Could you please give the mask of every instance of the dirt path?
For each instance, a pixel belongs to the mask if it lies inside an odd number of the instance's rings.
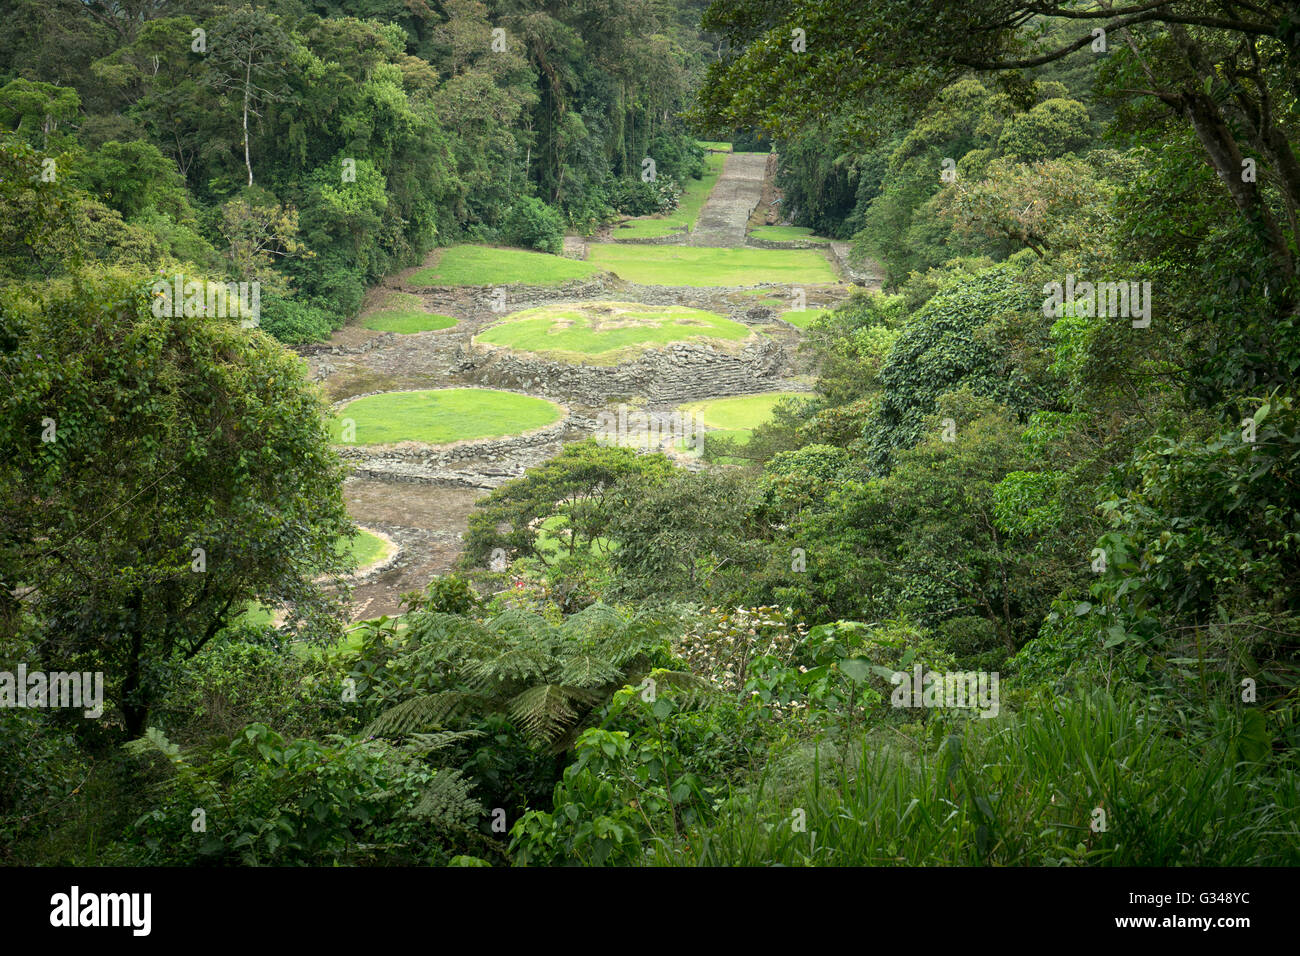
[[[695,246],[720,247],[738,247],[745,245],[746,227],[750,216],[762,197],[768,155],[760,153],[734,153],[727,156],[722,173],[703,205],[689,244]]]

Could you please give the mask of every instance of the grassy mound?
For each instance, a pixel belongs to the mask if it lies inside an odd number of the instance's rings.
[[[614,272],[628,281],[648,285],[716,287],[769,284],[812,284],[837,282],[836,275],[825,257],[816,250],[779,250],[744,248],[721,248],[665,245],[661,246],[611,244],[590,245],[588,264]]]
[[[773,241],[796,241],[801,240],[822,243],[831,241],[824,237],[814,235],[812,229],[804,227],[790,226],[759,226],[752,229],[749,233],[755,238]]]
[[[417,271],[407,281],[413,286],[452,285],[485,286],[506,285],[514,283],[543,286],[554,285],[595,275],[601,270],[590,263],[534,251],[475,245],[457,245],[442,250],[436,264]]]
[[[477,343],[541,354],[560,361],[607,365],[629,360],[648,349],[671,342],[702,338],[730,342],[741,342],[751,337],[751,331],[744,325],[706,311],[676,306],[656,306],[625,302],[551,304],[515,313],[475,337]]]
[[[753,429],[769,420],[776,405],[783,399],[802,394],[787,392],[773,392],[762,394],[715,399],[686,403],[678,407],[681,411],[699,416],[698,420],[715,434],[733,439],[739,444],[745,444],[752,435]]]
[[[405,293],[392,293],[385,300],[380,309],[361,318],[362,327],[372,330],[408,334],[417,332],[438,330],[454,326],[458,322],[454,317],[426,312],[419,297]]]
[[[612,230],[615,239],[642,238],[656,238],[689,231],[693,229],[703,205],[721,173],[726,156],[719,152],[705,156],[706,172],[700,180],[688,180],[683,186],[683,192],[676,209],[670,213],[656,217],[642,217],[630,220]]]
[[[562,411],[558,405],[540,398],[487,389],[461,388],[387,393],[357,399],[342,407],[330,424],[332,442],[343,443],[345,422],[350,419],[355,425],[354,440],[346,444],[368,445],[412,441],[434,444],[445,444],[463,440],[513,435],[541,428],[561,419]]]

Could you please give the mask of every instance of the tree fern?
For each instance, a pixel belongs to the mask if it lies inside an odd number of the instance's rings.
[[[483,806],[470,795],[471,786],[460,771],[455,769],[442,769],[437,772],[412,811],[415,815],[428,818],[440,825],[455,828],[464,828],[485,812]]]
[[[639,614],[627,619],[607,605],[595,604],[555,625],[536,613],[512,609],[485,623],[450,614],[416,613],[408,629],[408,654],[424,662],[424,670],[405,664],[401,654],[386,666],[398,674],[414,670],[426,675],[425,688],[452,687],[434,692],[399,682],[398,687],[411,696],[379,714],[366,729],[369,734],[399,736],[450,730],[452,721],[488,712],[504,713],[530,739],[558,750],[569,746],[577,733],[590,723],[599,708],[619,687],[638,682],[657,663],[666,663],[668,641],[677,622],[674,616]],[[685,674],[672,678],[693,693],[700,689]],[[427,667],[430,661],[442,662],[435,668]]]
[[[459,691],[448,691],[413,697],[385,711],[369,724],[364,732],[368,735],[396,736],[423,733],[433,730],[441,730],[449,717],[491,706],[492,698],[486,695]]]
[[[529,688],[516,696],[509,703],[508,711],[513,720],[529,735],[550,744],[581,716],[581,712],[574,706],[575,702],[590,703],[590,699],[582,701],[580,689],[551,684],[544,684]]]

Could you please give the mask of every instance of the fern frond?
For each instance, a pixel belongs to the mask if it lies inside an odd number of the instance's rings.
[[[515,644],[524,643],[532,645],[550,644],[555,635],[555,628],[539,614],[521,609],[511,609],[495,617],[488,625],[488,629],[495,634],[503,636]]]
[[[124,750],[133,755],[141,755],[152,752],[158,752],[170,762],[174,762],[181,757],[179,745],[172,743],[158,728],[150,726],[145,731],[143,736],[122,745]]]
[[[559,672],[559,679],[563,684],[586,688],[601,687],[620,680],[622,676],[622,668],[603,655],[591,652],[584,652],[565,660]]]
[[[566,619],[559,629],[560,636],[565,642],[578,643],[584,646],[593,646],[616,635],[625,630],[627,623],[619,613],[607,605],[597,602]]]
[[[470,796],[471,785],[465,780],[461,771],[454,769],[441,769],[435,775],[412,811],[414,815],[428,818],[445,826],[456,828],[463,828],[485,812],[484,807]]]
[[[409,743],[409,748],[413,753],[426,754],[444,749],[460,741],[472,739],[485,736],[484,732],[476,730],[465,730],[463,731],[445,731],[429,733],[420,733],[412,734]]]
[[[549,680],[558,664],[548,648],[524,645],[511,647],[490,658],[471,661],[465,666],[465,674],[471,685],[486,692],[500,690],[501,686],[520,681],[529,682]]]
[[[408,644],[419,646],[434,646],[444,651],[446,657],[476,657],[499,651],[510,644],[508,637],[494,631],[478,621],[459,615],[438,612],[415,615],[406,637]]]
[[[443,722],[451,716],[488,702],[482,695],[456,691],[450,691],[429,695],[421,695],[405,701],[381,713],[362,732],[367,735],[384,736],[395,736],[441,730]]]
[[[598,697],[585,689],[568,687],[556,684],[545,684],[528,688],[510,701],[509,712],[525,733],[548,743],[552,741],[579,717],[579,711],[574,708],[573,703],[589,705]]]

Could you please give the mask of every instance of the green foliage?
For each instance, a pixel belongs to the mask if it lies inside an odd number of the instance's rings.
[[[671,616],[643,614],[625,618],[607,605],[595,604],[556,625],[529,611],[508,611],[484,622],[427,610],[410,618],[404,644],[379,670],[363,666],[355,672],[359,698],[386,704],[366,732],[396,737],[444,729],[461,716],[496,712],[508,715],[512,724],[533,742],[560,751],[567,749],[595,712],[617,688],[644,675],[655,663],[665,663],[668,638],[676,622]]]
[[[509,211],[501,228],[501,240],[507,244],[554,254],[562,252],[564,222],[559,212],[536,198],[524,196],[518,199]]]
[[[257,721],[289,736],[309,736],[326,723],[348,720],[335,685],[321,676],[307,661],[266,638],[269,628],[231,627],[227,641],[210,644],[188,661],[171,665],[166,677],[165,688],[150,717],[153,725],[166,731],[171,739],[183,745],[197,744],[213,739],[233,739],[248,725]]]
[[[432,579],[423,593],[415,592],[405,596],[405,603],[410,611],[425,611],[431,613],[466,615],[481,607],[481,600],[467,579],[457,574],[449,574]]]
[[[1049,399],[1043,388],[1008,361],[1007,356],[987,339],[987,327],[1007,315],[1025,311],[1037,304],[1032,294],[1018,281],[1015,268],[1001,265],[975,274],[954,274],[903,326],[878,374],[882,398],[864,437],[872,467],[886,470],[895,452],[921,440],[924,418],[933,412],[938,396],[964,387],[1004,405],[1022,416],[1045,406]]]
[[[640,455],[634,449],[605,445],[590,440],[565,446],[561,454],[517,479],[505,483],[480,501],[470,519],[462,565],[466,568],[490,566],[495,550],[502,549],[501,561],[524,555],[548,566],[559,556],[547,553],[541,534],[543,522],[554,517],[562,518],[565,531],[563,550],[571,555],[587,548],[607,549],[599,540],[605,537],[617,511],[624,506],[627,498],[615,490],[637,477],[651,487],[665,480],[675,469],[663,455]]]
[[[748,789],[735,792],[720,811],[718,822],[692,833],[689,842],[655,847],[657,861],[677,865],[993,865],[1048,866],[1290,865],[1297,859],[1294,841],[1264,835],[1294,832],[1298,815],[1293,766],[1273,777],[1248,764],[1233,764],[1223,739],[1207,743],[1175,739],[1169,725],[1132,700],[1099,692],[1040,702],[1033,711],[991,720],[972,719],[933,742],[867,737],[851,763],[835,770],[827,752],[815,754],[792,782],[773,766]]]
[[[1022,161],[1031,162],[1051,158],[1080,149],[1088,144],[1092,138],[1087,109],[1080,103],[1070,99],[1053,98],[1037,104],[1027,112],[1009,118],[1003,126],[996,145],[1005,154],[1019,157]]]
[[[754,501],[753,485],[740,475],[708,471],[700,473],[677,472],[666,477],[647,475],[635,481],[622,480],[617,487],[606,533],[620,545],[610,556],[617,575],[616,595],[624,599],[661,601],[676,600],[700,600],[714,588],[720,593],[730,595],[735,581],[754,569],[762,554],[748,538],[748,517]]]
[[[313,621],[326,630],[335,601],[323,588],[343,567],[334,542],[352,527],[342,502],[340,465],[327,446],[321,398],[302,379],[297,359],[260,332],[245,330],[232,318],[156,314],[146,277],[126,272],[89,269],[76,275],[0,296],[0,365],[9,384],[1,429],[0,507],[7,533],[0,550],[0,571],[7,588],[40,585],[25,604],[62,665],[107,672],[107,696],[117,704],[128,735],[140,733],[160,688],[161,666],[198,654],[253,598],[293,607],[292,619]]]
[[[672,179],[658,177],[652,181],[630,180],[622,180],[612,186],[608,194],[610,203],[617,212],[630,216],[642,216],[671,211],[677,206],[681,196],[681,187]]]
[[[184,752],[154,728],[126,748],[138,757],[156,753],[172,772],[158,783],[157,806],[140,817],[134,827],[144,861],[153,864],[329,865],[367,863],[438,864],[450,856],[445,849],[453,840],[463,840],[483,808],[470,797],[456,770],[431,769],[422,757],[438,745],[418,741],[400,748],[381,741],[333,737],[324,742],[306,739],[288,740],[256,722],[239,732],[230,744],[208,756]]]

